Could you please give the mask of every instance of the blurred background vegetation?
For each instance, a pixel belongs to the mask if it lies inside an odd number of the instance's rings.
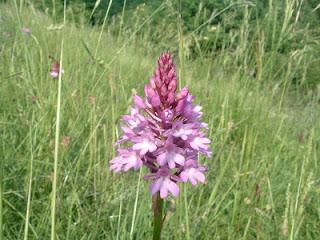
[[[268,82],[274,77],[274,72],[269,72],[268,76],[264,75],[259,66],[262,61],[258,58],[268,59],[268,63],[275,72],[279,69],[272,66],[286,66],[286,55],[309,52],[307,66],[299,64],[295,65],[295,73],[292,77],[292,82],[309,89],[315,87],[318,82],[317,69],[320,63],[319,59],[320,51],[319,39],[320,33],[319,23],[320,19],[320,5],[318,0],[292,1],[277,1],[263,0],[243,1],[221,0],[204,0],[200,1],[188,0],[173,0],[169,1],[155,0],[150,1],[140,0],[118,0],[114,1],[102,0],[73,0],[66,1],[68,13],[66,18],[80,25],[87,24],[96,26],[102,24],[107,13],[108,17],[108,30],[117,36],[123,36],[134,35],[138,42],[147,43],[153,48],[169,50],[175,52],[179,44],[183,44],[185,58],[212,57],[227,49],[236,52],[244,47],[247,54],[242,54],[240,59],[236,59],[239,64],[247,63],[245,71],[250,75],[256,76]],[[57,22],[63,19],[64,0],[34,0],[29,3],[45,12],[54,14]],[[183,34],[183,42],[181,42],[181,34]],[[179,29],[180,36],[176,34]]]

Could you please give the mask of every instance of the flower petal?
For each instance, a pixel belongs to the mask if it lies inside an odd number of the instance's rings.
[[[188,178],[188,175],[186,171],[182,171],[184,172],[181,172],[180,177],[183,182],[187,182]]]
[[[136,95],[134,97],[134,102],[136,106],[136,107],[140,109],[140,108],[144,108],[146,107],[144,101],[140,96]]]
[[[168,165],[170,169],[176,168],[175,167],[175,162],[171,157],[168,162]]]
[[[185,157],[182,155],[177,153],[173,155],[173,158],[174,162],[179,163],[177,164],[183,165],[185,161]]]
[[[179,188],[176,183],[175,183],[172,181],[168,180],[167,186],[169,191],[171,192],[174,197],[177,197],[179,194]]]
[[[166,157],[167,153],[165,152],[163,153],[158,156],[157,157],[157,161],[161,167],[162,166],[165,165],[167,161],[166,162]]]
[[[158,192],[160,188],[162,183],[162,179],[156,179],[151,185],[150,187],[150,191],[153,196],[156,192]]]
[[[203,173],[199,171],[196,171],[194,175],[196,179],[200,182],[204,183],[205,181],[205,177]]]
[[[168,192],[167,183],[166,185],[163,181],[160,189],[160,197],[163,199],[167,197],[168,196]]]

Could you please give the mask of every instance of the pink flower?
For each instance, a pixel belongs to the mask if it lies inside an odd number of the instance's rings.
[[[141,167],[143,163],[140,157],[140,156],[137,155],[135,151],[125,150],[119,150],[120,155],[109,162],[111,163],[110,169],[114,171],[114,172],[125,171],[125,172],[132,168],[133,168],[136,170],[140,168]]]
[[[179,193],[179,188],[175,182],[173,181],[168,177],[159,177],[153,182],[150,188],[151,193],[152,195],[159,191],[160,191],[160,196],[162,199],[167,197],[169,192],[175,197],[177,197]]]
[[[52,58],[53,61],[51,65],[50,75],[52,78],[56,78],[59,77],[60,71],[60,62],[51,57],[49,58]],[[63,68],[62,70],[61,68],[61,74],[65,73],[64,72]]]
[[[195,168],[187,168],[189,169],[185,169],[182,173],[181,171],[180,177],[183,182],[187,182],[188,180],[194,185],[195,185],[199,182],[204,183],[205,181],[205,177],[203,173],[197,169]]]
[[[172,135],[175,137],[180,138],[183,140],[187,140],[189,136],[192,136],[194,132],[194,128],[196,128],[197,127],[193,124],[183,124],[180,122],[173,127]]]
[[[145,179],[151,179],[154,181],[153,182],[150,186],[150,191],[153,196],[156,192],[160,191],[160,197],[163,199],[167,197],[169,192],[175,197],[177,197],[179,193],[179,188],[176,182],[180,180],[180,179],[171,174],[170,170],[164,167],[159,169],[157,173],[151,174],[146,176]]]
[[[23,33],[27,34],[31,34],[32,32],[32,30],[31,29],[27,27],[23,27],[22,30]]]
[[[160,166],[169,165],[167,166],[171,169],[175,168],[176,164],[183,165],[185,160],[184,154],[182,149],[176,146],[175,144],[171,143],[167,143],[164,147],[159,149],[161,153],[157,156],[157,162],[158,162]]]
[[[180,177],[183,182],[185,182],[189,181],[193,184],[191,185],[195,185],[200,182],[203,183],[205,183],[205,176],[203,173],[207,170],[203,167],[200,167],[195,166],[186,168],[180,173]]]
[[[135,137],[132,141],[135,143],[132,148],[134,149],[132,150],[138,151],[140,152],[140,156],[143,156],[148,152],[152,153],[153,152],[157,149],[157,146],[154,141],[150,136],[146,136],[142,137]]]
[[[196,137],[191,141],[190,142],[190,146],[194,149],[199,151],[208,156],[212,155],[211,154],[210,150],[209,152],[209,147],[208,145],[211,141],[207,138],[199,136],[197,137]]]
[[[172,57],[169,53],[163,53],[158,60],[158,66],[150,79],[150,83],[145,86],[145,99],[135,94],[134,99],[134,104],[130,114],[122,117],[123,126],[121,128],[123,132],[123,136],[116,143],[117,146],[125,144],[118,152],[118,156],[110,161],[110,169],[115,172],[126,171],[130,169],[138,169],[143,166],[147,167],[150,173],[143,178],[152,180],[150,191],[152,195],[160,191],[160,198],[167,198],[170,192],[176,198],[179,193],[179,188],[176,182],[190,182],[194,185],[205,182],[205,174],[206,168],[198,164],[198,155],[202,154],[209,157],[211,156],[211,152],[209,148],[210,141],[205,135],[207,128],[207,124],[200,121],[202,114],[200,105],[193,105],[194,97],[190,94],[188,89],[184,88],[177,92],[177,79],[175,67]]]
[[[64,136],[61,142],[61,144],[64,145],[62,146],[66,148],[70,145],[71,139],[69,136]]]

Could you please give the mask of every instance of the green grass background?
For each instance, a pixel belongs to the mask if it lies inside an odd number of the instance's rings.
[[[119,135],[119,118],[130,109],[132,93],[143,94],[143,87],[152,75],[159,53],[169,50],[174,54],[179,74],[180,87],[187,86],[196,98],[195,102],[203,105],[204,119],[209,125],[209,135],[214,153],[212,159],[200,159],[210,170],[207,175],[207,184],[194,187],[188,184],[181,186],[181,193],[178,199],[168,199],[165,204],[167,214],[162,239],[320,239],[320,180],[319,157],[320,109],[319,60],[319,24],[305,21],[305,16],[319,13],[317,6],[301,12],[306,1],[287,0],[280,9],[273,1],[267,1],[263,16],[257,15],[254,2],[240,2],[218,9],[211,16],[202,7],[193,17],[192,24],[185,22],[180,8],[168,1],[150,8],[146,4],[112,15],[112,0],[107,4],[100,24],[90,25],[87,14],[54,0],[55,12],[50,4],[48,9],[39,10],[32,2],[15,0],[0,4],[0,181],[0,239],[151,239],[152,233],[151,197],[148,191],[149,183],[140,178],[146,171],[114,174],[109,171],[108,162],[115,154],[114,143]],[[60,59],[65,72],[59,80],[48,77],[51,62],[49,56]],[[21,32],[22,27],[30,27],[33,33],[28,35]],[[230,29],[227,21],[236,21],[237,26]],[[235,12],[240,15],[235,19],[227,19]]]

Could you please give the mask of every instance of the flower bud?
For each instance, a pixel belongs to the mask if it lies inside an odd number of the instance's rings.
[[[180,89],[182,90],[178,93],[176,99],[177,97],[177,101],[178,100],[185,98],[188,94],[189,92],[187,88],[182,88],[184,89]]]

